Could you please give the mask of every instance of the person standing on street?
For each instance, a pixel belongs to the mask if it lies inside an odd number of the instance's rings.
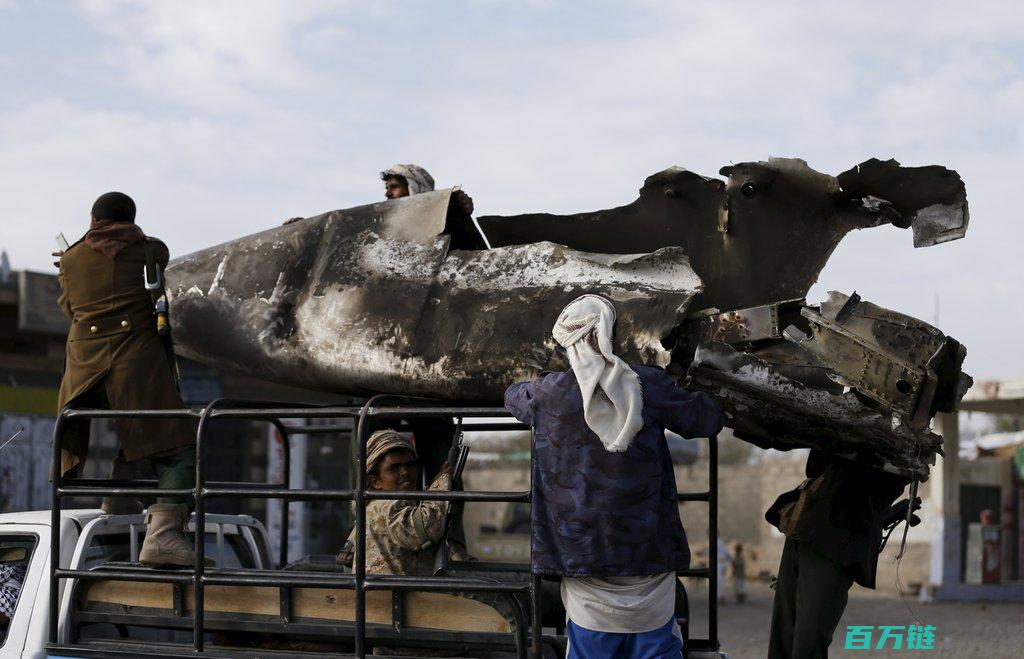
[[[118,191],[101,195],[92,207],[90,227],[83,237],[59,255],[60,306],[71,319],[57,409],[68,406],[125,410],[184,408],[177,386],[173,356],[158,333],[152,295],[147,289],[143,270],[164,270],[170,257],[166,245],[148,236],[135,224],[136,208],[132,198]],[[122,452],[115,461],[114,478],[131,478],[135,461],[150,459],[162,489],[185,489],[195,487],[195,422],[189,419],[154,419],[120,418],[114,421]],[[192,566],[196,557],[184,533],[189,511],[186,499],[163,497],[148,508],[146,536],[139,556],[141,563],[152,566]],[[80,477],[88,454],[89,421],[70,420],[61,438],[61,474],[68,478]],[[116,500],[104,500],[104,512],[112,512],[119,504]]]
[[[848,592],[853,582],[874,589],[885,516],[909,482],[903,477],[813,448],[805,465],[806,480],[797,488],[781,495],[766,513],[766,520],[786,535],[774,598],[768,659],[822,659],[828,657],[828,648],[848,602]]]

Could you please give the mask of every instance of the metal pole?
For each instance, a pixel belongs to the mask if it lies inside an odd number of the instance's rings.
[[[279,569],[283,569],[288,561],[289,528],[290,514],[289,507],[290,500],[284,496],[281,500],[281,527],[279,531]],[[287,427],[279,420],[273,420],[273,424],[281,434],[283,447],[283,455],[284,489],[290,489],[290,436]]]
[[[356,537],[354,562],[355,580],[355,605],[356,629],[354,649],[357,659],[364,659],[366,654],[365,639],[366,630],[365,609],[366,565],[365,549],[366,511],[366,441],[368,433],[367,418],[370,407],[378,398],[369,399],[360,411],[358,422],[354,430],[353,435],[357,450],[357,465],[355,495],[356,515]]]
[[[718,537],[718,449],[717,435],[709,438],[709,537],[709,619],[708,626],[709,642],[712,649],[717,651],[720,647],[718,637],[718,614],[717,601],[719,584],[717,564],[718,553],[717,549]]]
[[[532,574],[531,595],[531,614],[532,618],[531,631],[531,656],[535,659],[541,659],[542,655],[542,634],[543,630],[542,626],[543,622],[541,607],[540,595],[542,587],[540,574]]]
[[[193,616],[194,628],[193,641],[196,652],[202,652],[204,644],[204,588],[203,577],[205,569],[205,496],[204,490],[205,474],[204,440],[208,427],[209,414],[219,402],[215,400],[205,407],[198,422],[196,445],[196,478],[193,495],[195,502],[195,575]]]
[[[542,629],[541,594],[542,582],[539,574],[532,574],[530,595],[531,599],[531,656],[535,659],[540,659],[542,655]],[[531,573],[533,569],[533,540],[534,534],[533,495],[535,464],[535,434],[531,430],[530,463],[530,507],[531,511],[530,522],[530,531],[531,545],[530,549]]]
[[[59,623],[59,585],[60,579],[58,572],[60,565],[61,497],[59,491],[62,483],[61,462],[63,428],[65,423],[65,410],[61,410],[55,421],[52,448],[51,472],[52,476],[51,526],[50,533],[50,573],[49,585],[50,591],[49,614],[49,642],[53,644],[58,643]]]

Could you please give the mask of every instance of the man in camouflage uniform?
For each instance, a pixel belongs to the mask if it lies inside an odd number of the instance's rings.
[[[449,503],[441,501],[373,500],[366,507],[366,570],[368,574],[433,575],[437,545],[445,532]],[[367,484],[369,489],[393,491],[415,491],[419,482],[419,470],[417,451],[408,435],[386,428],[373,433],[367,441]],[[446,463],[430,485],[429,490],[451,491],[452,471]],[[345,549],[339,555],[339,562],[351,561],[351,548],[356,544],[354,528]]]

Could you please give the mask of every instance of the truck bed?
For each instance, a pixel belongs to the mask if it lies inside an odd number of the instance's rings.
[[[355,632],[355,592],[350,588],[287,586],[205,585],[204,592],[204,623],[213,652],[219,647],[236,652],[241,648],[311,652],[307,656],[317,656],[317,649],[329,652],[350,651]],[[470,649],[514,652],[522,637],[508,620],[488,604],[458,595],[432,592],[405,592],[374,589],[366,593],[366,636],[371,645],[397,645],[466,651]],[[125,630],[129,627],[178,631],[182,644],[167,644],[167,650],[196,656],[191,647],[193,592],[192,585],[100,579],[77,584],[75,615],[76,642],[110,650],[110,643],[139,652],[139,643],[111,637],[110,630]],[[149,655],[152,639],[143,642]]]

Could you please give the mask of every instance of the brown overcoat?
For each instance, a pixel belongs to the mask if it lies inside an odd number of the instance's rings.
[[[58,304],[72,320],[67,342],[65,366],[59,394],[58,409],[70,404],[82,407],[109,407],[113,409],[167,409],[184,407],[172,370],[156,328],[150,296],[144,285],[145,246],[142,240],[123,247],[112,260],[81,240],[65,251],[60,260],[59,279],[62,291]],[[115,426],[126,460],[133,461],[195,443],[195,422],[190,419],[117,419]],[[62,474],[84,464],[88,448],[88,424],[68,424],[62,443]],[[159,240],[146,238],[160,267],[166,266],[169,257],[167,247]]]

